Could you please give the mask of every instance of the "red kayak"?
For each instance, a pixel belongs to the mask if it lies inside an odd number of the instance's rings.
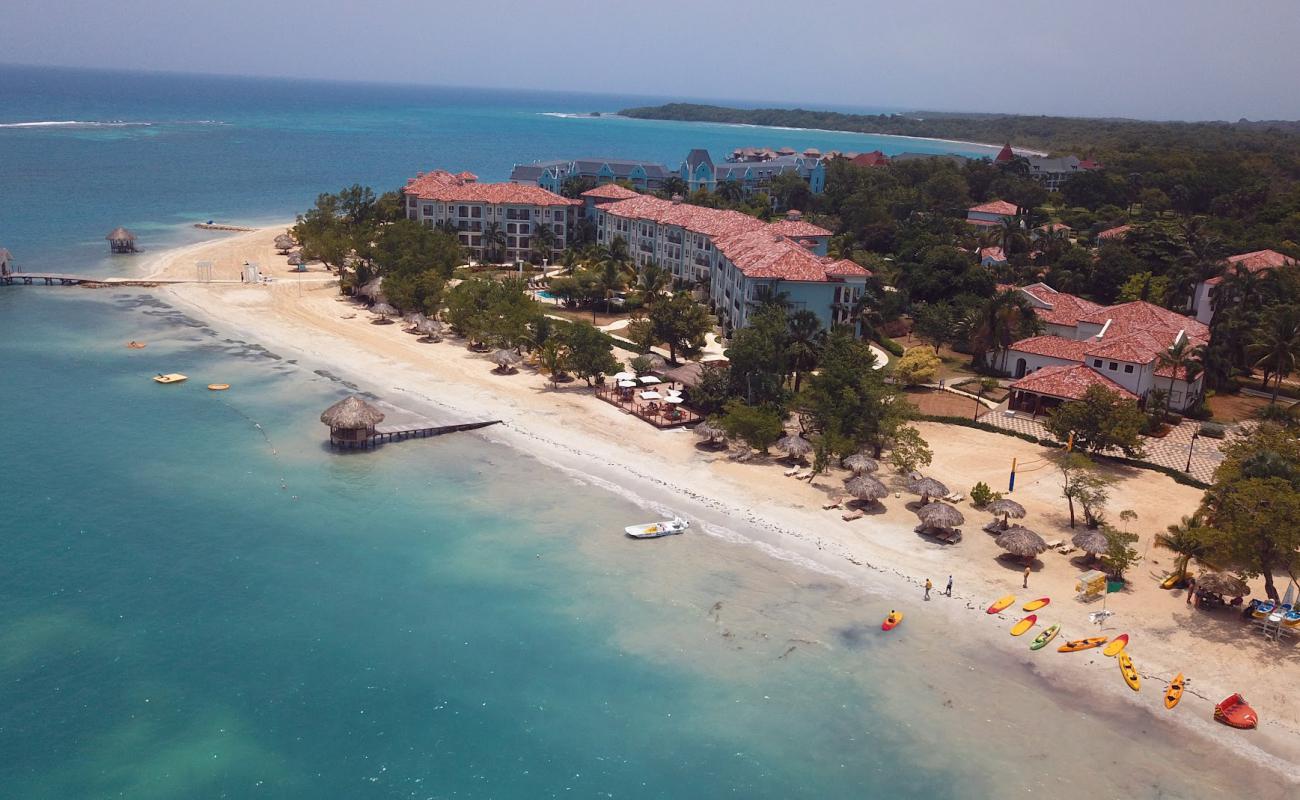
[[[1258,716],[1254,709],[1249,706],[1240,694],[1234,694],[1215,705],[1214,719],[1229,726],[1242,729],[1253,729],[1257,727],[1258,721]]]
[[[901,612],[891,611],[890,615],[884,620],[881,627],[883,631],[890,631],[899,625],[903,619],[903,615]]]

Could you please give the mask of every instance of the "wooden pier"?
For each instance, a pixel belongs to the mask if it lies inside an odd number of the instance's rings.
[[[423,438],[483,428],[500,423],[501,419],[476,422],[437,426],[427,426],[415,425],[388,427],[376,427],[373,434],[368,439],[368,446],[376,446],[383,443],[397,441],[412,438]]]
[[[7,272],[0,275],[0,285],[20,285],[73,286],[82,285],[95,287],[126,286],[148,287],[162,284],[183,283],[193,282],[181,279],[135,278],[123,278],[59,273]]]

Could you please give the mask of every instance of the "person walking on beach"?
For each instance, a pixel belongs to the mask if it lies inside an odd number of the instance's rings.
[[[953,579],[950,574],[948,577],[945,593],[946,596],[951,597],[952,593],[953,583]]]
[[[1023,575],[1023,579],[1022,588],[1028,588],[1028,582],[1031,572],[1031,567],[1026,565]]]
[[[927,578],[924,585],[924,597],[923,599],[927,601],[930,600],[930,593],[932,588],[932,584],[931,580]]]
[[[1196,582],[1194,578],[1190,578],[1188,581],[1186,600],[1186,604],[1191,606],[1195,594]]]

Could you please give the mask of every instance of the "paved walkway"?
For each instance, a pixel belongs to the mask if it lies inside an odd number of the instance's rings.
[[[1246,434],[1249,429],[1248,423],[1230,426],[1226,437],[1221,440],[1198,435],[1193,445],[1192,436],[1199,432],[1200,422],[1192,420],[1185,420],[1162,438],[1143,437],[1145,453],[1143,461],[1183,472],[1200,481],[1212,483],[1214,472],[1223,460],[1222,447]],[[1054,438],[1041,421],[1021,412],[1009,415],[1004,404],[997,409],[980,417],[980,421],[1008,430],[1042,439]],[[1108,455],[1123,456],[1119,451],[1113,451]],[[1191,464],[1188,470],[1189,454]]]

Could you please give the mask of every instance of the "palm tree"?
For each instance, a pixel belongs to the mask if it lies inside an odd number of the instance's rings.
[[[1176,553],[1175,567],[1180,579],[1185,578],[1192,559],[1196,560],[1206,566],[1214,566],[1205,562],[1209,549],[1204,543],[1198,532],[1202,526],[1200,518],[1195,515],[1182,517],[1180,523],[1168,525],[1166,533],[1156,534],[1153,541],[1155,547]]]
[[[532,235],[530,244],[533,255],[540,259],[548,259],[552,256],[556,238],[554,231],[549,225],[543,224],[536,227]]]
[[[1256,359],[1254,367],[1266,369],[1273,374],[1275,382],[1270,403],[1275,405],[1283,378],[1294,372],[1300,357],[1300,306],[1294,305],[1277,306],[1267,315],[1263,329],[1258,332],[1251,350]]]
[[[733,179],[729,179],[722,182],[717,185],[716,192],[720,198],[729,203],[735,203],[741,201],[744,197],[744,190],[740,183]]]
[[[615,295],[626,286],[624,275],[624,262],[610,256],[601,261],[595,276],[597,289],[603,294],[606,301],[606,313],[610,315],[612,299]]]
[[[656,296],[672,282],[672,275],[670,271],[651,260],[642,267],[638,277],[638,281],[643,290],[650,296]]]
[[[986,300],[979,310],[972,334],[972,343],[977,363],[1001,369],[998,363],[998,354],[1004,354],[1013,342],[1033,333],[1039,325],[1031,304],[1023,294],[1013,288],[998,293]],[[986,358],[989,351],[994,355],[991,362]]]
[[[685,180],[675,174],[664,179],[660,190],[671,198],[673,195],[684,196],[689,193],[689,187]]]
[[[621,236],[615,236],[604,252],[603,260],[614,260],[621,263],[627,263],[630,259],[630,251],[627,241]]]
[[[789,315],[787,322],[787,355],[790,366],[794,373],[794,393],[799,392],[803,375],[816,368],[820,356],[824,335],[820,319],[815,312],[807,309],[801,309]]]
[[[1181,374],[1190,393],[1191,385],[1195,378],[1195,371],[1198,367],[1201,353],[1201,348],[1192,345],[1187,337],[1184,335],[1168,349],[1160,352],[1157,359],[1158,368],[1170,368],[1169,388],[1165,398],[1165,413],[1169,412],[1169,405],[1175,382]]]
[[[1001,218],[997,226],[991,229],[990,234],[991,241],[1001,248],[1006,256],[1010,256],[1013,252],[1019,252],[1027,242],[1020,216],[1013,217],[1009,216]]]
[[[485,260],[490,262],[499,261],[500,254],[507,244],[507,237],[504,230],[498,222],[490,222],[485,225],[482,236],[482,248]]]

